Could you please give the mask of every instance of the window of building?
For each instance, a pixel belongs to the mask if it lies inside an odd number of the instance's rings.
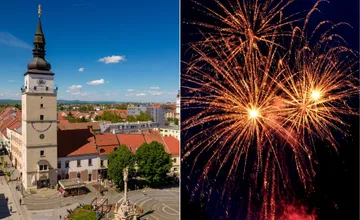
[[[115,151],[119,148],[114,148],[114,152]]]
[[[100,149],[100,153],[104,153],[106,151],[104,149]]]
[[[103,167],[104,165],[104,160],[101,160],[100,162],[100,166]]]
[[[44,106],[44,104],[40,104],[40,108],[43,108]]]
[[[92,181],[92,174],[90,172],[88,175],[88,181]]]
[[[69,168],[69,161],[65,161],[65,168]]]
[[[174,171],[177,171],[177,168],[174,168]]]
[[[81,167],[81,160],[77,160],[77,167]]]
[[[77,172],[77,178],[80,178],[81,176],[80,172]]]
[[[38,89],[36,88],[38,87],[34,86],[34,90]]]
[[[62,168],[61,167],[61,161],[58,161],[57,166],[58,169]]]
[[[92,159],[88,159],[88,166],[92,166]]]
[[[176,158],[173,158],[173,163],[176,163]]]
[[[69,179],[69,174],[67,173],[66,172],[65,179]]]
[[[48,170],[48,166],[46,165],[39,165],[39,170],[42,171],[47,171]]]
[[[44,120],[44,115],[40,115],[40,120]]]
[[[41,150],[40,152],[40,156],[43,156],[41,157],[45,156],[44,151],[45,150]]]
[[[46,91],[48,91],[48,89],[50,88],[46,87]]]

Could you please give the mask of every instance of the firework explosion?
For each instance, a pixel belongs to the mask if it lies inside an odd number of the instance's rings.
[[[259,219],[274,219],[284,214],[279,212],[279,193],[290,187],[288,165],[289,161],[295,163],[299,178],[306,192],[312,190],[311,182],[315,175],[313,165],[316,161],[315,156],[315,141],[320,140],[337,149],[334,132],[346,135],[344,122],[340,116],[357,114],[346,102],[353,96],[359,95],[358,80],[354,75],[358,72],[356,54],[345,46],[345,40],[335,32],[336,28],[346,23],[333,24],[328,21],[321,22],[311,32],[307,25],[313,13],[319,11],[318,6],[322,1],[317,1],[313,8],[306,13],[304,19],[297,18],[299,13],[284,16],[284,10],[292,1],[254,1],[246,0],[230,5],[229,9],[219,2],[215,1],[223,13],[202,6],[207,14],[218,21],[219,25],[214,25],[198,22],[194,23],[212,29],[212,33],[202,33],[204,39],[191,45],[192,50],[197,56],[188,65],[187,71],[181,75],[186,83],[181,87],[186,91],[187,97],[182,97],[183,110],[197,110],[198,112],[182,123],[182,131],[206,126],[187,140],[183,149],[183,160],[196,153],[194,167],[202,153],[211,151],[212,155],[207,161],[194,192],[201,191],[210,171],[217,168],[217,175],[231,162],[222,196],[233,187],[239,174],[239,168],[243,166],[242,175],[251,170],[248,210],[248,219],[252,218],[251,202],[254,195],[261,192],[261,215]],[[254,159],[249,160],[252,151],[256,151]],[[291,157],[285,152],[291,149]],[[213,193],[210,187],[209,194]]]

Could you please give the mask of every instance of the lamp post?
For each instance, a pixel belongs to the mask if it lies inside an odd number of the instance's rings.
[[[98,174],[99,188],[99,192],[101,195],[101,178],[102,178],[101,174]]]
[[[78,195],[79,197],[79,192],[80,182],[79,180],[77,181],[78,185]]]

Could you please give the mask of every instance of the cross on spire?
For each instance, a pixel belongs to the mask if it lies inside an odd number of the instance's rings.
[[[41,4],[39,4],[38,7],[38,14],[39,18],[40,18],[42,10],[41,9]]]

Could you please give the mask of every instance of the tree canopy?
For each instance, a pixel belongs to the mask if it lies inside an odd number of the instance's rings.
[[[166,182],[167,177],[167,173],[168,173],[172,165],[171,158],[170,154],[166,153],[164,149],[163,145],[157,142],[152,142],[149,144],[145,143],[138,148],[136,152],[136,159],[139,170],[140,175],[145,178],[151,185],[156,186]]]
[[[145,112],[141,111],[139,115],[133,116],[127,116],[127,120],[125,120],[129,122],[146,121],[153,121],[153,117],[152,117],[150,112],[148,111]]]
[[[121,188],[123,187],[123,169],[127,167],[129,168],[129,178],[134,175],[134,171],[135,158],[132,152],[124,145],[120,145],[118,149],[110,153],[109,158],[108,173],[109,176],[114,182],[117,185]]]

